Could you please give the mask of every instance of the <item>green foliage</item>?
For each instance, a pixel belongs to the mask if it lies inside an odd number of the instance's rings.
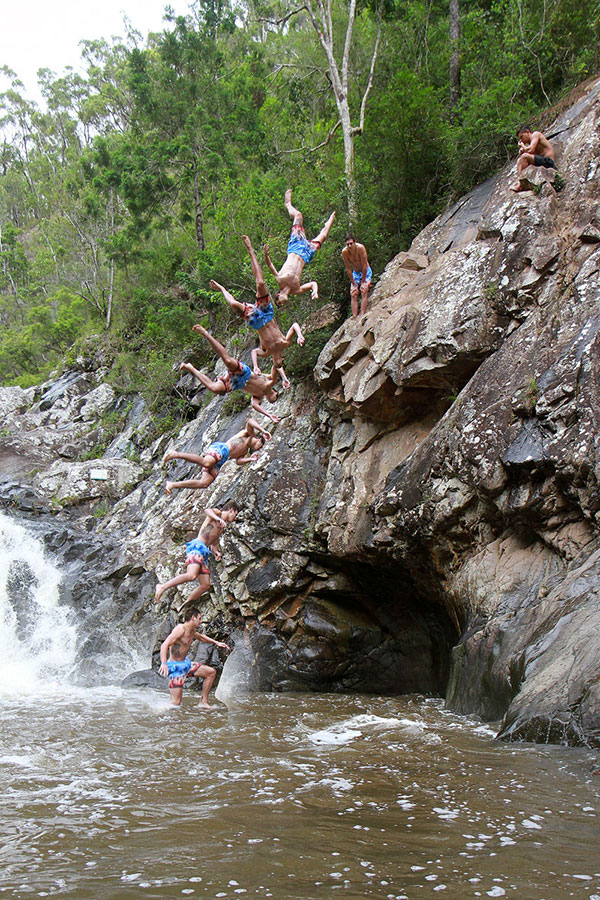
[[[249,407],[250,402],[248,394],[242,391],[237,390],[232,392],[226,396],[222,402],[221,411],[223,415],[229,416],[233,417],[245,409]]]
[[[186,357],[207,366],[214,355],[190,330],[195,321],[204,323],[235,354],[249,341],[240,321],[208,284],[214,277],[242,301],[254,298],[254,277],[240,236],[248,233],[261,260],[265,242],[277,267],[284,261],[291,222],[282,201],[289,185],[311,237],[335,208],[339,214],[329,237],[306,273],[319,282],[321,300],[348,303],[348,287],[339,255],[345,232],[346,184],[342,135],[324,54],[305,11],[290,17],[283,29],[265,21],[292,12],[292,4],[262,0],[241,9],[226,0],[195,0],[187,16],[169,16],[164,32],[151,36],[146,46],[125,40],[83,42],[84,73],[40,74],[45,111],[26,99],[15,73],[4,72],[9,84],[0,97],[0,172],[0,383],[27,386],[41,381],[62,364],[73,364],[83,348],[101,347],[108,358],[111,381],[121,393],[142,392],[157,418],[156,434],[182,416],[176,389],[178,363]],[[600,8],[596,0],[558,0],[550,5],[528,0],[474,0],[461,4],[461,99],[451,116],[449,105],[449,9],[443,0],[385,3],[380,51],[362,133],[355,136],[355,161],[359,215],[356,237],[366,244],[375,275],[449,202],[489,176],[515,154],[514,127],[524,120],[541,125],[541,112],[600,67]],[[376,31],[375,3],[359,3],[348,60],[351,109],[359,109]],[[292,347],[286,357],[286,371],[297,378],[308,376],[330,331],[309,334],[304,348]],[[282,328],[307,318],[307,296],[290,301],[278,314]],[[346,0],[333,0],[332,21],[338,47],[342,47],[349,9]],[[248,402],[244,395],[231,395],[223,403]],[[271,272],[264,271],[270,289],[276,288]]]
[[[308,376],[312,373],[321,352],[335,330],[335,326],[331,326],[307,334],[305,344],[301,347],[295,344],[286,352],[285,361],[285,371],[289,378],[303,378]]]

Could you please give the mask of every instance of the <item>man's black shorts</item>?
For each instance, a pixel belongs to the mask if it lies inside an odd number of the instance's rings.
[[[552,158],[544,156],[534,155],[534,165],[549,168],[556,168],[555,162]]]

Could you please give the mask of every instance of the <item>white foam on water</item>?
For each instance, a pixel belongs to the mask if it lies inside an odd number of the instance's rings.
[[[75,665],[77,642],[77,629],[70,611],[59,604],[60,570],[47,558],[43,543],[9,518],[0,514],[0,645],[3,649],[0,665],[0,695],[10,696],[28,694],[54,682],[62,682]]]
[[[316,744],[335,745],[345,744],[357,738],[362,736],[362,731],[348,729],[340,731],[329,730],[324,730],[311,733],[308,737],[310,741]]]
[[[380,731],[393,729],[421,735],[428,726],[422,721],[405,718],[383,717],[372,714],[359,714],[339,723],[334,724],[328,728],[310,733],[307,739],[316,744],[324,744],[335,745],[344,744],[363,736],[365,730]],[[437,743],[437,736],[432,736]]]

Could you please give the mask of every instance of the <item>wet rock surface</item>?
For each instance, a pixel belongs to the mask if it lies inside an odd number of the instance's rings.
[[[252,649],[252,687],[262,690],[353,690],[445,694],[452,708],[499,722],[502,738],[600,745],[599,465],[600,188],[599,81],[547,130],[557,135],[558,163],[565,184],[559,192],[544,180],[539,191],[510,192],[515,175],[508,168],[443,213],[385,268],[364,316],[346,321],[321,352],[313,383],[297,384],[272,407],[282,420],[256,462],[240,468],[229,462],[207,491],[164,494],[164,481],[194,477],[198,469],[180,460],[160,468],[166,449],[198,451],[214,440],[226,440],[243,426],[247,412],[226,416],[221,401],[189,385],[190,409],[198,411],[175,438],[149,439],[148,415],[137,397],[123,401],[105,383],[102,369],[71,372],[41,389],[0,388],[0,411],[8,423],[0,440],[0,504],[44,533],[47,546],[65,565],[64,599],[90,615],[91,632],[80,658],[90,669],[115,628],[146,644],[156,670],[158,647],[194,585],[169,592],[157,609],[152,600],[154,585],[184,570],[184,542],[199,526],[206,508],[234,498],[243,510],[222,540],[223,561],[210,561],[212,589],[201,601],[206,630],[217,639],[243,640]],[[110,473],[105,481],[89,477],[92,470]]]

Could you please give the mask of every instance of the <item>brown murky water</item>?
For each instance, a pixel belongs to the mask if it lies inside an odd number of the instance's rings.
[[[0,893],[12,898],[53,897],[98,900],[109,898],[275,898],[279,900],[317,900],[332,897],[413,900],[503,897],[525,900],[600,899],[600,776],[593,773],[599,759],[592,752],[495,743],[488,728],[445,711],[440,700],[328,695],[247,695],[238,703],[206,714],[197,709],[195,696],[185,696],[181,710],[169,710],[167,696],[146,691],[52,688],[18,699],[0,698],[0,748],[2,804]]]

